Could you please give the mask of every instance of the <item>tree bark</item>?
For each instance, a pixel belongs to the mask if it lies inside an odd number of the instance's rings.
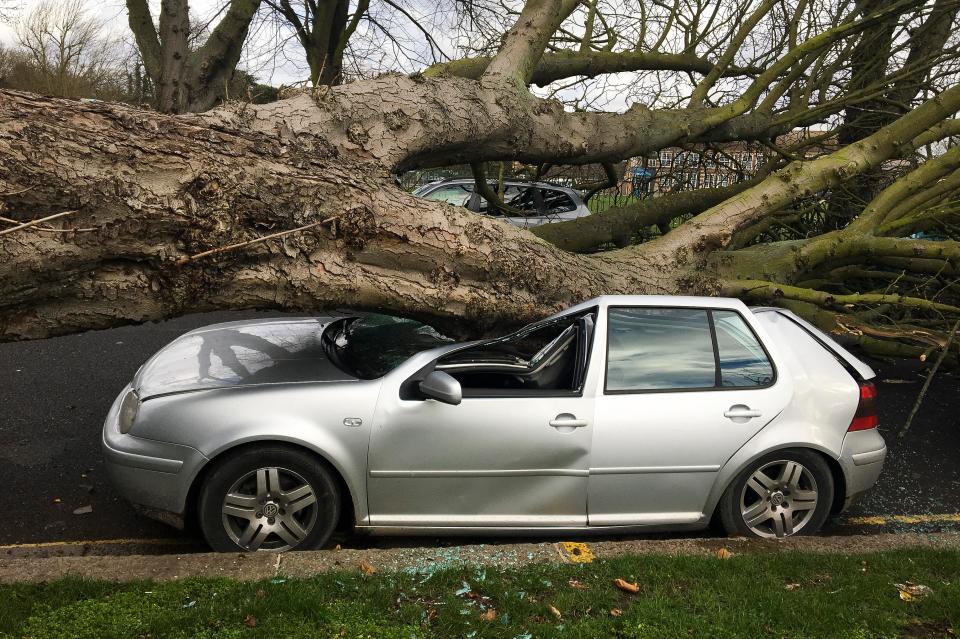
[[[774,299],[785,290],[805,301],[829,302],[826,292],[784,289],[805,270],[838,258],[878,255],[960,265],[956,242],[939,243],[847,234],[815,238],[798,246],[777,245],[730,251],[733,235],[797,199],[875,166],[960,109],[960,87],[953,87],[861,142],[814,161],[793,164],[706,211],[655,241],[601,254],[573,255],[508,224],[448,205],[415,198],[396,187],[390,175],[397,168],[488,153],[500,158],[594,162],[690,136],[689,114],[634,109],[623,115],[568,113],[546,101],[510,91],[511,81],[407,78],[393,74],[267,105],[232,105],[199,115],[170,116],[107,103],[82,103],[0,90],[0,193],[6,194],[7,216],[19,223],[65,211],[77,211],[50,222],[56,233],[35,225],[0,236],[0,340],[29,339],[216,309],[263,308],[312,311],[336,306],[390,311],[430,320],[453,333],[476,333],[526,321],[602,293],[716,294],[725,291],[752,298]],[[951,306],[901,298],[904,305],[941,312]]]

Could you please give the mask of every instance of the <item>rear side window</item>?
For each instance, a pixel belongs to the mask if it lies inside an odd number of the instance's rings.
[[[576,211],[577,206],[568,194],[558,190],[548,189],[541,189],[542,198],[543,198],[545,212],[554,214]]]
[[[765,352],[756,337],[738,313],[731,311],[712,311],[715,328],[722,387],[752,387],[769,385],[773,380],[773,369]]]
[[[703,388],[715,386],[716,366],[707,311],[698,309],[610,308],[608,316],[608,346],[606,387],[608,391],[634,391]]]
[[[684,308],[613,307],[608,310],[608,346],[606,380],[606,391],[615,393],[653,391],[765,387],[774,381],[774,370],[766,353],[754,333],[738,313],[730,311]]]

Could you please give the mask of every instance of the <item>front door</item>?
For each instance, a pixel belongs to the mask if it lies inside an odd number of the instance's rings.
[[[463,350],[436,362],[436,368],[454,376],[462,385],[464,397],[459,406],[408,395],[398,386],[384,384],[375,416],[368,459],[368,485],[370,524],[386,526],[466,527],[500,526],[582,526],[587,524],[587,490],[593,422],[594,398],[584,392],[584,373],[592,337],[592,318],[581,315],[527,328],[511,336]]]
[[[782,410],[791,395],[787,380],[777,381],[774,366],[748,323],[737,310],[690,308],[610,307],[607,317],[608,349],[603,396],[597,400],[589,493],[589,520],[591,525],[647,525],[699,522],[718,471],[731,456]]]

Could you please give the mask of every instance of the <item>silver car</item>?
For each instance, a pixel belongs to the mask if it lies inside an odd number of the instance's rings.
[[[103,448],[117,491],[149,513],[176,524],[194,519],[214,550],[279,550],[322,547],[340,522],[372,533],[525,533],[704,529],[715,517],[729,533],[773,538],[813,532],[877,481],[886,453],[874,406],[873,371],[814,327],[785,309],[750,309],[736,299],[604,295],[498,339],[454,344],[419,323],[381,316],[299,318],[224,323],[186,333],[153,356],[118,397],[104,423]]]
[[[515,216],[502,216],[507,221],[522,228],[529,228],[548,223],[566,221],[590,215],[591,211],[583,201],[579,193],[574,189],[547,183],[505,180],[502,200],[505,204],[526,214]],[[413,194],[427,199],[446,202],[467,208],[472,211],[498,217],[502,215],[497,211],[491,212],[487,201],[474,190],[475,184],[473,179],[450,179],[428,183],[416,189]],[[490,186],[495,192],[497,188],[496,182],[491,181]]]

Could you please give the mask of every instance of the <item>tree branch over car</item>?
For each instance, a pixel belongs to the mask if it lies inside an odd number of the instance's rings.
[[[310,310],[333,306],[389,310],[467,332],[514,324],[601,293],[729,294],[764,303],[785,303],[824,327],[881,326],[883,339],[859,329],[846,331],[866,346],[907,355],[923,354],[960,315],[958,288],[957,182],[952,146],[959,100],[956,33],[936,25],[957,22],[957,0],[848,3],[657,3],[628,17],[601,2],[529,0],[513,15],[496,48],[421,74],[388,74],[315,90],[267,105],[227,103],[201,113],[173,116],[112,104],[84,104],[7,91],[0,94],[0,185],[10,218],[20,222],[65,210],[79,211],[57,223],[98,230],[80,234],[21,231],[0,237],[0,340],[27,339],[214,309],[247,308]],[[446,204],[415,199],[397,187],[391,174],[419,168],[490,161],[559,165],[612,164],[677,146],[710,146],[734,141],[772,148],[765,167],[750,182],[643,201],[529,232]],[[185,47],[186,0],[164,0],[157,28],[144,2],[128,0],[131,25],[166,112],[200,111],[218,103],[218,87],[237,64],[240,45],[259,3],[234,0],[206,43],[194,52]],[[630,70],[631,104],[620,111],[569,108],[529,87],[563,78],[585,82]],[[822,201],[840,207],[837,191],[863,177],[868,183],[861,201],[842,204],[854,223],[824,224]],[[797,127],[816,127],[818,143],[793,146],[788,134]],[[853,137],[841,133],[865,113],[885,114]],[[858,275],[832,281],[830,273],[855,266]],[[803,218],[803,232],[775,232]],[[943,233],[933,240],[913,235],[932,227]],[[902,195],[917,205],[897,206]],[[271,240],[257,239],[302,227]]]

